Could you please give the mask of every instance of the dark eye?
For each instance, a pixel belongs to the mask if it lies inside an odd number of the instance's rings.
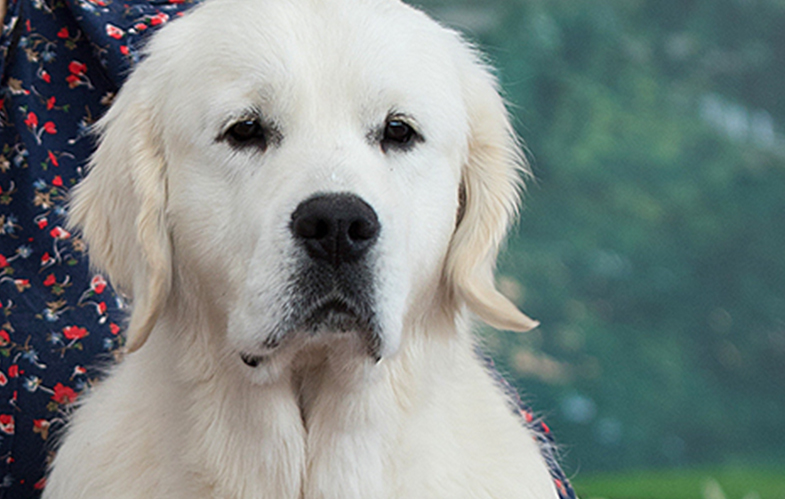
[[[226,131],[225,136],[232,145],[238,147],[252,146],[260,148],[263,150],[267,148],[267,131],[263,125],[256,119],[247,119],[238,122],[233,125]]]
[[[419,136],[415,130],[407,123],[399,118],[393,117],[388,119],[385,125],[381,141],[382,150],[386,151],[391,148],[404,150],[412,146],[414,142],[418,140]]]

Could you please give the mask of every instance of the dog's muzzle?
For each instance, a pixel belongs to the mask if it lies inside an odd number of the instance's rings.
[[[266,349],[275,349],[290,332],[297,331],[309,334],[354,333],[359,335],[365,344],[369,355],[378,361],[381,357],[382,340],[375,310],[375,285],[372,250],[379,237],[381,226],[376,213],[370,205],[354,194],[344,193],[317,194],[302,202],[291,215],[290,229],[293,237],[302,254],[296,270],[291,277],[286,323],[264,343]],[[244,363],[255,368],[261,361],[261,357],[243,356]]]

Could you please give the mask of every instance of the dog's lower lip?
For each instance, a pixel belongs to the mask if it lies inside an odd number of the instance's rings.
[[[357,313],[344,301],[337,299],[333,299],[317,307],[312,314],[312,316],[316,317],[330,313],[346,315],[354,317],[357,317]]]
[[[312,308],[305,316],[306,318],[303,324],[307,330],[313,333],[323,332],[342,333],[363,331],[369,328],[370,321],[350,303],[341,298],[331,298]]]

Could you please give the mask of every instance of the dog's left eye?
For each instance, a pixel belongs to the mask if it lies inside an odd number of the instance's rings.
[[[407,149],[420,139],[419,135],[412,126],[402,119],[397,117],[391,117],[386,121],[381,140],[382,149],[386,152],[390,149],[396,149],[403,150]]]
[[[245,119],[234,124],[225,132],[224,137],[233,145],[238,147],[253,146],[265,150],[267,146],[267,131],[258,119]]]

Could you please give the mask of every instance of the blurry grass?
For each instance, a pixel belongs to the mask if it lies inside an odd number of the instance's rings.
[[[578,476],[572,481],[581,499],[601,498],[606,499],[785,499],[785,469],[713,468],[704,469],[645,471]]]

